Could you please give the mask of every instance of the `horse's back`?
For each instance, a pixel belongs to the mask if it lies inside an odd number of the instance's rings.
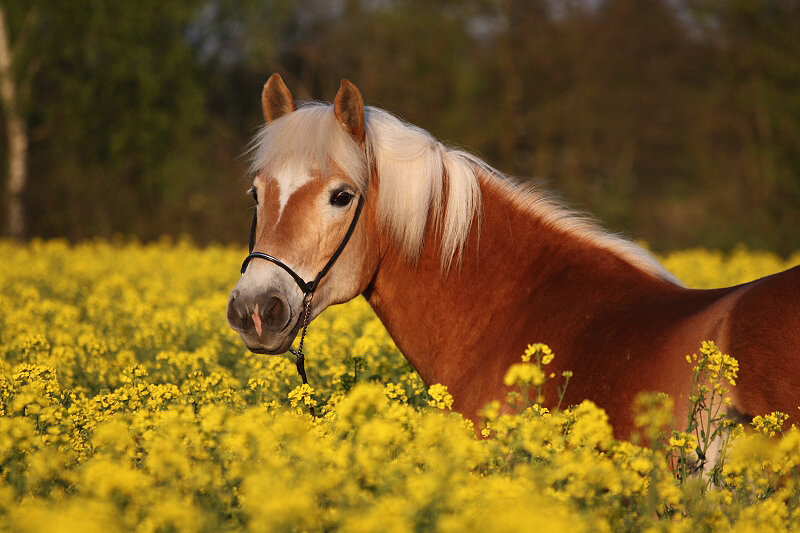
[[[736,409],[745,415],[756,416],[779,410],[790,415],[792,421],[800,423],[800,313],[800,266],[790,270],[738,286],[711,290],[694,290],[675,287],[646,294],[592,324],[579,338],[586,342],[574,350],[578,355],[571,363],[576,373],[574,390],[568,393],[570,402],[590,398],[606,409],[618,436],[625,438],[634,430],[631,408],[633,398],[642,391],[663,391],[675,397],[677,419],[684,419],[692,380],[691,366],[686,363],[685,355],[697,352],[702,340],[714,340],[723,351],[738,359],[740,370],[733,396]],[[610,324],[625,325],[609,329]]]
[[[739,361],[739,376],[734,394],[734,398],[737,408],[744,413],[751,415],[760,415],[777,410],[788,414],[793,422],[800,423],[800,324],[800,265],[786,271],[760,279],[742,286],[741,293],[729,311],[728,352]]]

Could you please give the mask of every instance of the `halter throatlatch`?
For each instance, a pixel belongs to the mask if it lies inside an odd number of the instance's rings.
[[[306,281],[290,267],[278,259],[262,252],[253,252],[257,222],[257,209],[253,215],[249,244],[249,254],[243,262],[240,273],[244,274],[250,261],[257,258],[266,260],[275,264],[285,270],[292,278],[304,294],[303,303],[303,325],[300,342],[297,350],[292,349],[288,350],[296,357],[296,367],[304,385],[308,383],[304,366],[303,346],[310,317],[311,300],[322,279],[328,272],[341,254],[353,234],[363,206],[363,195],[360,195],[352,221],[342,241],[329,260],[322,269],[312,281]],[[314,408],[309,406],[310,414],[314,416]]]

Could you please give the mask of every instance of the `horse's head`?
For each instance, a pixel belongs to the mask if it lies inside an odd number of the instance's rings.
[[[367,194],[369,168],[365,151],[365,125],[363,101],[358,89],[343,79],[331,112],[330,106],[313,106],[297,110],[290,92],[276,73],[264,86],[262,102],[266,125],[254,142],[253,185],[250,191],[256,202],[251,252],[267,254],[289,268],[256,256],[246,263],[242,276],[230,296],[227,313],[229,323],[241,336],[248,348],[254,352],[273,354],[286,352],[303,324],[304,298],[302,282],[313,282],[326,267],[341,246],[358,210],[358,201]],[[367,228],[373,219],[366,204],[351,236],[335,262],[319,281],[313,292],[309,321],[330,305],[350,300],[365,290],[377,260],[376,247]],[[300,278],[299,282],[292,276],[292,271]]]

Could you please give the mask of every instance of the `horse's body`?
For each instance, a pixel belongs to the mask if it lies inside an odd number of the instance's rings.
[[[344,81],[333,107],[313,106],[315,120],[329,113],[353,146],[326,149],[303,169],[300,160],[312,148],[271,146],[294,134],[310,132],[281,80],[273,75],[264,90],[264,115],[277,129],[259,139],[254,165],[261,210],[256,246],[293,265],[307,277],[321,267],[346,229],[353,203],[338,211],[323,203],[344,188],[365,198],[364,214],[350,243],[313,299],[312,317],[328,306],[364,294],[402,352],[426,382],[447,384],[456,410],[474,419],[486,401],[505,398],[504,374],[531,342],[546,342],[556,354],[551,371],[573,371],[565,399],[570,404],[589,398],[607,411],[617,437],[627,437],[632,431],[631,401],[641,391],[661,391],[686,400],[693,379],[684,355],[697,351],[702,340],[710,340],[739,360],[739,378],[733,392],[733,405],[741,414],[756,415],[780,409],[797,422],[800,392],[800,267],[740,286],[713,290],[684,289],[645,251],[602,230],[557,205],[540,192],[523,190],[471,155],[447,149],[422,132],[370,108],[365,113],[357,89]],[[253,262],[230,297],[229,319],[251,349],[271,353],[283,353],[299,331],[302,296],[282,270],[267,262]],[[544,396],[550,401],[557,399],[554,380]],[[355,148],[363,155],[360,172]],[[392,153],[392,142],[403,146]]]
[[[465,247],[462,268],[440,279],[437,242],[427,244],[415,268],[396,255],[385,258],[366,297],[399,347],[427,383],[445,383],[455,399],[454,409],[471,416],[489,400],[501,398],[505,392],[502,382],[506,369],[518,360],[529,342],[546,342],[556,354],[551,371],[573,370],[564,401],[570,404],[589,398],[606,410],[617,435],[628,436],[632,430],[631,401],[641,391],[661,391],[685,400],[676,404],[685,409],[693,373],[684,356],[697,351],[702,340],[714,340],[721,350],[739,359],[739,380],[734,391],[734,405],[741,413],[762,414],[779,409],[796,419],[800,382],[800,267],[737,287],[712,290],[690,290],[636,268],[610,251],[596,248],[542,222],[528,210],[515,205],[503,190],[484,182],[482,187],[484,207],[480,241],[475,227]],[[553,380],[544,397],[551,401],[558,399]],[[678,411],[681,421],[687,413]]]

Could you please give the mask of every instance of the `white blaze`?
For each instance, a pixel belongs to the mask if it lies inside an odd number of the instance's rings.
[[[287,164],[272,176],[279,188],[279,210],[277,215],[279,220],[290,197],[301,187],[311,180],[311,174],[307,168],[301,168],[296,165],[289,165]]]

